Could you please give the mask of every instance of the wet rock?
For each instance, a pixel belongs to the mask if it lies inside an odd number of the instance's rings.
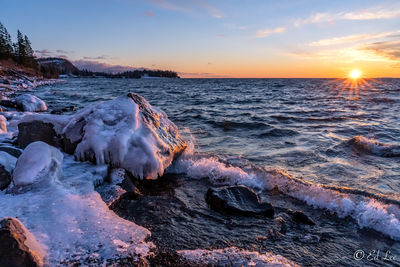
[[[274,209],[270,203],[261,203],[261,202],[258,196],[254,191],[247,187],[243,186],[226,186],[228,187],[214,188],[210,188],[207,192],[205,197],[206,201],[210,206],[213,210],[230,214],[246,215],[248,216],[260,214],[272,217],[274,214]]]
[[[0,221],[0,266],[15,267],[27,266],[34,267],[43,266],[43,261],[44,253],[37,242],[34,237],[17,218],[5,218]]]
[[[14,157],[17,158],[22,154],[22,150],[16,147],[4,145],[0,145],[0,151],[1,151],[5,152]]]
[[[11,175],[0,163],[0,190],[2,190],[8,187],[8,186],[11,182]]]
[[[0,100],[0,105],[4,107],[13,108],[17,108],[17,104],[14,101],[6,99],[2,99],[4,100]]]
[[[315,225],[315,222],[311,219],[305,214],[304,215],[303,211],[297,210],[299,211],[291,212],[291,213],[293,220],[298,223],[314,226],[312,225]]]
[[[47,107],[44,101],[37,97],[33,95],[29,94],[23,94],[18,96],[15,100],[16,106],[17,104],[17,108],[25,112],[35,112],[46,111]]]
[[[62,140],[58,136],[55,130],[55,125],[49,122],[45,122],[40,120],[31,120],[33,121],[23,122],[18,124],[18,136],[17,140],[20,147],[24,148],[31,143],[37,141],[41,141],[46,143],[49,145],[56,147],[62,147]]]
[[[13,170],[14,169],[17,159],[14,157],[5,152],[1,151],[0,152],[0,190],[2,190],[8,187],[11,182],[12,169]]]

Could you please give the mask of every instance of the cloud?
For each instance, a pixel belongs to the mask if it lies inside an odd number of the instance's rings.
[[[284,27],[276,27],[278,28],[270,29],[265,29],[257,31],[256,36],[254,37],[259,38],[264,38],[269,36],[273,34],[280,33],[282,33],[286,31],[286,28]]]
[[[227,36],[224,34],[217,34],[216,36],[218,37],[225,38]]]
[[[400,8],[396,8],[390,9],[374,8],[361,10],[354,12],[325,13],[319,13],[313,14],[307,18],[299,19],[294,21],[294,26],[297,27],[307,24],[324,23],[332,23],[338,20],[368,20],[387,19],[391,19],[395,18],[400,17]]]
[[[232,76],[220,75],[215,74],[211,73],[207,73],[193,72],[178,72],[179,76],[183,78],[232,78]]]
[[[63,58],[67,58],[66,54],[70,54],[75,52],[71,51],[68,51],[59,49],[54,51],[47,49],[43,49],[41,50],[35,50],[35,56],[40,58],[53,57]]]
[[[373,52],[375,54],[391,60],[400,61],[400,40],[397,40],[393,41],[385,41],[368,44],[362,46],[361,49]]]
[[[82,60],[75,60],[71,62],[79,69],[85,69],[96,72],[101,72],[116,73],[136,69],[136,68],[130,66],[114,65],[97,61],[81,59]]]
[[[324,46],[337,45],[341,44],[350,43],[367,40],[382,38],[389,37],[395,37],[398,35],[399,31],[394,32],[377,33],[373,34],[362,34],[350,35],[325,39],[324,39],[310,43],[309,46]]]
[[[222,18],[223,16],[221,12],[216,8],[207,3],[205,0],[151,0],[154,4],[161,8],[169,10],[179,11],[187,13],[191,13],[198,10],[202,10],[206,12],[211,16],[215,18]]]
[[[154,15],[154,13],[150,11],[146,12],[145,11],[145,15],[149,17],[153,17]]]

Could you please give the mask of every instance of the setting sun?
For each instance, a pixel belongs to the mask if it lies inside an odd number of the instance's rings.
[[[354,69],[350,71],[349,76],[350,78],[354,79],[358,79],[362,76],[362,72],[358,69]]]

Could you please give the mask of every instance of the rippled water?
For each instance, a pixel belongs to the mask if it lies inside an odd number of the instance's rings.
[[[62,83],[36,88],[34,93],[46,101],[51,112],[69,114],[93,102],[110,99],[128,92],[135,92],[145,97],[151,104],[164,110],[185,136],[196,143],[193,156],[179,158],[163,178],[146,186],[137,184],[145,196],[135,200],[123,198],[113,209],[122,217],[133,221],[149,229],[157,246],[178,250],[183,249],[239,247],[249,250],[272,251],[305,266],[392,266],[399,263],[400,255],[400,182],[400,79],[367,80],[369,85],[356,88],[345,84],[343,80],[317,79],[129,79],[82,79],[72,78]],[[260,197],[274,205],[276,215],[273,219],[263,218],[227,217],[209,209],[203,197],[209,187],[217,185],[221,179],[224,184],[240,183],[259,189]],[[354,252],[360,249],[367,253],[378,250],[391,252],[398,260],[354,260]],[[318,223],[313,227],[298,225],[289,218],[288,209],[302,210]],[[274,225],[281,219],[286,222],[287,230],[284,235],[274,232]],[[276,185],[280,193],[271,190]],[[291,174],[295,179],[288,177],[285,173]]]
[[[35,94],[44,99],[51,109],[71,113],[72,107],[78,109],[98,100],[105,100],[132,91],[144,96],[151,104],[164,110],[172,120],[181,128],[188,128],[197,141],[197,150],[223,158],[232,164],[241,166],[248,164],[285,170],[296,177],[321,184],[354,188],[368,192],[384,194],[393,199],[399,199],[400,185],[400,152],[384,155],[377,149],[369,148],[351,139],[357,136],[368,138],[368,142],[378,141],[396,148],[400,143],[400,79],[368,80],[369,86],[361,87],[357,89],[344,85],[342,80],[316,79],[125,79],[98,79],[68,79],[67,82],[38,88]]]

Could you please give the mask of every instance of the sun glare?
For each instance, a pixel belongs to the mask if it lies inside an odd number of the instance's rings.
[[[355,80],[361,78],[362,74],[362,72],[358,69],[354,69],[349,72],[349,76],[350,78]]]

